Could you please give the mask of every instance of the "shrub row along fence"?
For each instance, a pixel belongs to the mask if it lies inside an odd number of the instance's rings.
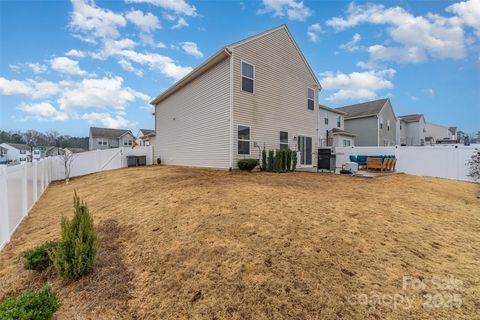
[[[37,161],[11,166],[0,166],[0,251],[8,242],[11,236],[23,219],[25,218],[46,189],[50,182],[52,181],[65,179],[65,171],[63,159],[59,156],[55,156]],[[146,156],[146,164],[153,164],[153,154],[152,146],[144,146],[146,147],[126,148],[119,148],[103,150],[98,150],[80,153],[73,155],[70,170],[70,177],[75,177],[102,171],[121,168],[127,166],[126,156]]]
[[[393,155],[397,158],[396,171],[419,176],[427,176],[444,178],[467,181],[475,181],[469,175],[469,169],[467,162],[470,160],[476,149],[480,149],[480,145],[464,146],[448,145],[444,146],[403,147],[339,147],[335,148],[337,167],[341,167],[341,165],[349,161],[349,155],[364,155],[368,156],[381,155]]]

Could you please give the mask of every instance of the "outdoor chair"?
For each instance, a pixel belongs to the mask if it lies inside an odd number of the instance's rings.
[[[371,170],[369,169],[376,170],[380,170],[382,173],[384,169],[383,159],[381,158],[372,157],[368,157],[366,166],[367,170]]]

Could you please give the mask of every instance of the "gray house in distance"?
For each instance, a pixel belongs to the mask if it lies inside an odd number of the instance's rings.
[[[344,129],[356,136],[355,141],[355,146],[392,146],[396,144],[397,136],[396,130],[397,124],[397,119],[390,101],[388,98],[342,107],[336,109],[347,113],[344,117]]]
[[[135,137],[130,130],[120,129],[101,128],[95,127],[91,127],[89,135],[89,150],[105,149],[132,146],[133,141],[135,141]]]

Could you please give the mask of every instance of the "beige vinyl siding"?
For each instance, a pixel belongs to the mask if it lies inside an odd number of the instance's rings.
[[[312,138],[312,149],[315,153],[318,139],[317,134],[318,91],[316,82],[288,34],[283,28],[243,44],[233,49],[233,94],[233,164],[236,168],[238,159],[247,158],[259,158],[259,149],[253,146],[253,142],[257,142],[262,149],[265,143],[267,149],[280,149],[280,131],[287,131],[291,150],[298,147],[294,141],[294,136],[304,135]],[[237,125],[246,125],[251,127],[251,155],[238,155],[237,148]],[[243,92],[241,88],[241,61],[255,65],[255,76],[254,93]],[[314,89],[315,93],[314,111],[307,109],[307,96],[308,88]],[[315,164],[315,155],[311,160]]]
[[[206,167],[229,168],[230,93],[230,75],[229,70],[230,66],[229,59],[225,59],[208,71],[163,101],[156,105],[156,136],[154,140],[154,159],[161,158],[162,163],[169,164]]]

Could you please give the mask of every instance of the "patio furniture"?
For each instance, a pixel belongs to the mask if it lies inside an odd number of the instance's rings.
[[[384,169],[383,159],[382,158],[372,157],[368,157],[366,166],[367,170],[371,170],[369,169],[376,170],[380,170],[382,173]]]

